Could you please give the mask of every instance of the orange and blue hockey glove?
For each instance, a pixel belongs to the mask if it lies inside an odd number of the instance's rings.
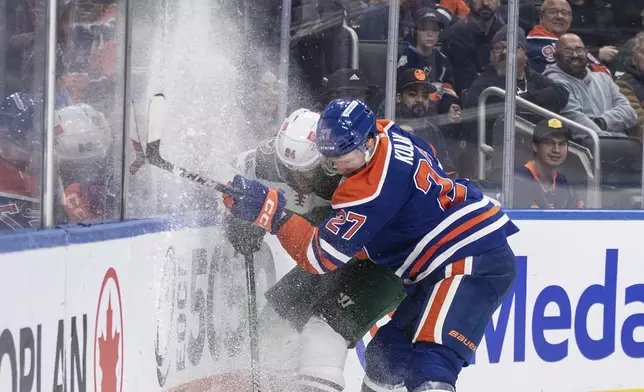
[[[286,204],[286,199],[282,193],[274,189],[270,189],[258,181],[248,179],[240,175],[236,175],[229,187],[235,192],[234,196],[229,194],[223,193],[224,203],[234,216],[242,220],[250,222],[257,226],[261,227],[271,234],[276,232],[278,223],[284,213],[284,207]]]

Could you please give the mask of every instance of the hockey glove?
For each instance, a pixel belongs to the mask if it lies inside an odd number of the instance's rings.
[[[225,221],[225,228],[226,237],[236,251],[245,256],[250,256],[260,250],[262,241],[266,231],[260,227],[255,226],[245,221],[239,219],[230,214],[226,214]]]
[[[283,217],[286,200],[283,194],[274,189],[270,189],[258,181],[248,179],[240,175],[236,175],[229,186],[241,196],[234,196],[223,194],[224,203],[234,216],[240,219],[251,223],[262,228],[268,232],[273,233],[277,231],[278,221]]]

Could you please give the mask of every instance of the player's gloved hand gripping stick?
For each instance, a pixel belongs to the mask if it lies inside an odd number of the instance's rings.
[[[238,218],[252,223],[263,228],[267,231],[273,233],[277,227],[277,223],[283,212],[286,201],[285,197],[279,192],[265,186],[258,181],[248,179],[237,174],[228,186],[165,160],[160,154],[160,146],[163,128],[165,108],[165,98],[159,93],[151,100],[150,107],[148,134],[148,142],[146,148],[147,161],[155,166],[198,184],[223,193],[225,205],[229,208],[232,214]]]
[[[175,165],[161,157],[160,152],[160,146],[165,119],[166,105],[164,94],[156,94],[152,99],[149,106],[148,121],[148,142],[146,146],[146,154],[147,162],[155,166],[198,184],[234,196],[242,196],[241,192],[236,194],[235,190],[215,180],[209,179],[182,167]]]
[[[236,175],[230,186],[232,189],[232,194],[224,190],[224,203],[234,216],[238,218],[252,223],[264,229],[268,232],[273,233],[277,232],[278,222],[284,213],[284,207],[286,203],[286,199],[282,193],[274,189],[270,189],[258,181],[248,179],[240,175]]]
[[[147,162],[155,166],[198,184],[215,190],[224,193],[227,204],[232,203],[231,212],[242,219],[251,216],[261,196],[259,192],[262,187],[268,189],[256,181],[242,181],[236,178],[231,187],[214,180],[206,178],[185,168],[175,165],[160,156],[160,147],[166,110],[165,96],[157,93],[150,102],[148,116],[148,142],[146,146],[146,154]],[[251,357],[251,379],[254,392],[260,392],[259,379],[259,358],[258,329],[256,299],[256,287],[254,271],[254,262],[252,254],[245,254],[245,264],[247,277],[249,329]],[[259,216],[258,212],[257,217],[258,222],[266,222],[265,229],[272,226],[272,216],[267,220]],[[276,192],[270,194],[270,200],[277,200],[278,202],[271,211],[278,212],[279,198],[275,196]],[[134,174],[142,164],[132,165],[130,173]],[[282,202],[279,211],[281,211],[285,202],[284,196],[280,194]],[[259,188],[254,182],[262,186]],[[269,200],[268,195],[263,198]],[[262,210],[261,204],[258,210]],[[139,155],[137,151],[137,160]]]

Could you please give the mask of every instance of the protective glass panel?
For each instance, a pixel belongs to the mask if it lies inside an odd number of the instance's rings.
[[[268,2],[259,2],[251,7],[240,1],[216,1],[174,2],[143,0],[133,3],[132,70],[130,132],[132,139],[128,143],[133,158],[128,163],[129,200],[128,217],[147,217],[161,215],[185,215],[195,211],[212,210],[219,205],[222,196],[209,186],[204,186],[206,179],[226,182],[233,178],[231,160],[241,153],[255,147],[267,135],[277,128],[278,87],[279,15],[264,12]],[[161,158],[172,166],[160,165],[161,159],[143,160],[142,152]],[[270,49],[263,47],[271,43]]]
[[[71,223],[83,221],[119,219],[121,206],[121,186],[124,89],[123,85],[125,42],[125,1],[95,1],[74,0],[59,3],[58,51],[56,87],[61,100],[57,106],[55,114],[54,165],[57,205],[56,212],[56,223]]]
[[[640,50],[636,34],[642,30],[642,3],[625,1],[549,0],[521,2],[519,6],[519,25],[526,33],[525,50],[517,49],[517,64],[521,63],[525,51],[525,81],[517,78],[517,96],[538,106],[531,109],[517,101],[515,129],[514,176],[512,207],[562,209],[597,208],[624,209],[641,208],[642,142],[640,95]],[[502,159],[496,152],[503,144],[503,121],[499,120],[488,127],[492,129],[494,154],[491,160],[494,169]],[[562,121],[554,121],[560,115]]]
[[[37,1],[7,0],[1,2],[0,23],[5,32],[0,37],[0,110],[0,165],[2,166],[0,178],[0,234],[8,233],[26,228],[40,227],[40,188],[42,168],[41,150],[43,115],[43,94],[44,88],[46,27],[45,23],[46,1]]]

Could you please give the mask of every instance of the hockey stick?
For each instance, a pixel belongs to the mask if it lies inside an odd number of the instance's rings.
[[[243,195],[238,191],[217,181],[204,177],[199,174],[174,164],[164,159],[160,154],[160,145],[165,119],[166,107],[165,96],[162,94],[156,94],[152,99],[150,103],[148,116],[148,142],[146,148],[146,154],[148,163],[200,185],[222,192],[234,197],[239,197]]]
[[[254,266],[254,258],[252,254],[244,255],[247,280],[248,300],[248,315],[250,346],[250,357],[252,392],[260,392],[259,359],[259,349],[258,326],[257,314],[256,295],[256,284]]]
[[[217,181],[209,179],[176,165],[162,158],[160,154],[160,146],[165,119],[166,107],[165,96],[157,93],[152,99],[149,106],[148,121],[148,142],[146,148],[147,161],[155,166],[198,184],[234,196],[241,196],[239,192]],[[260,392],[259,365],[258,328],[256,298],[256,286],[253,255],[244,255],[247,280],[248,300],[248,315],[251,358],[250,357],[252,392]]]
[[[145,154],[143,150],[143,145],[141,141],[141,137],[138,126],[136,120],[136,115],[134,101],[130,101],[131,106],[129,123],[130,129],[134,131],[135,138],[131,136],[131,140],[135,153],[135,160],[131,164],[129,168],[130,175],[133,175],[137,172],[139,168],[145,164]]]

